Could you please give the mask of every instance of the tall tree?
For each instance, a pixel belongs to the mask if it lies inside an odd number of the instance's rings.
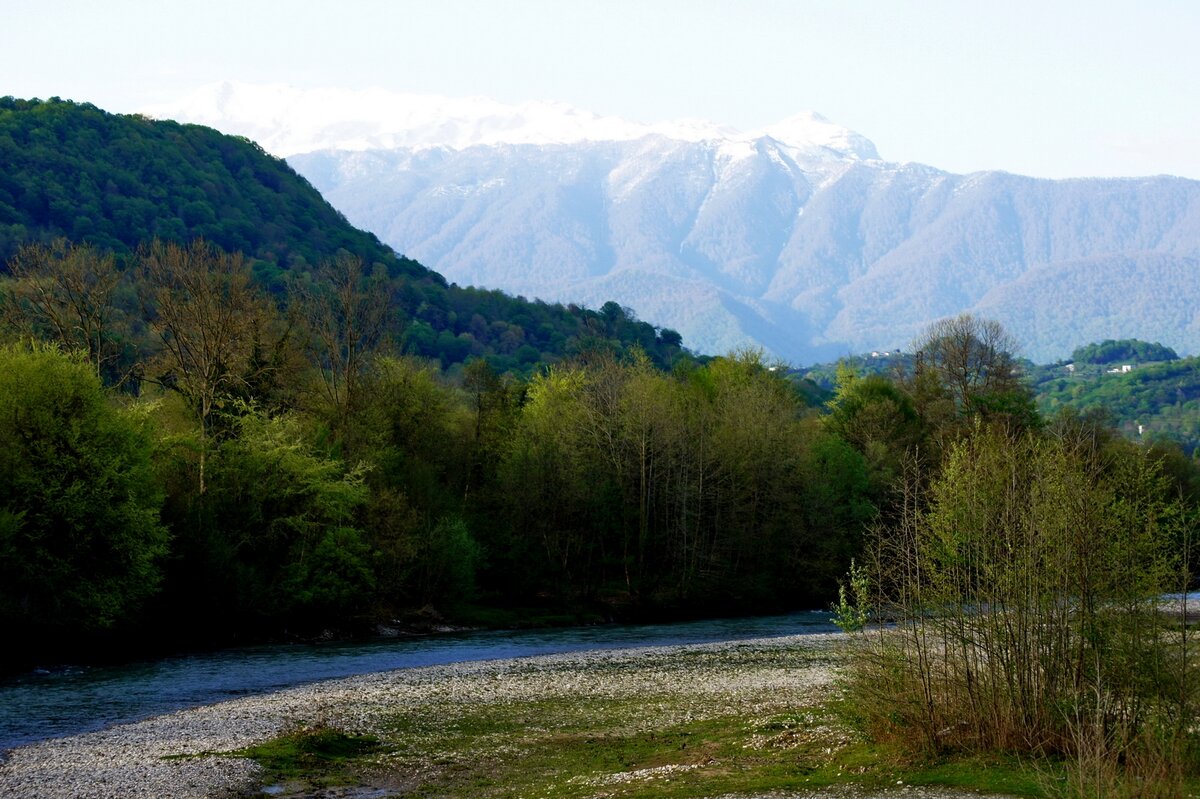
[[[387,327],[391,299],[385,271],[367,274],[361,257],[340,250],[336,257],[323,263],[314,273],[312,282],[302,285],[300,294],[304,317],[310,333],[310,350],[319,375],[319,387],[322,398],[331,411],[337,431],[344,434],[347,421],[360,399],[362,379],[369,359],[377,347]]]
[[[264,339],[272,336],[273,309],[253,283],[250,269],[240,253],[228,254],[199,238],[186,246],[157,240],[140,250],[144,310],[150,327],[157,333],[162,347],[155,376],[156,382],[184,397],[199,424],[199,494],[205,492],[205,462],[215,411],[262,376],[262,371],[274,368],[274,362],[260,358]]]
[[[914,344],[916,355],[914,371],[909,383],[911,393],[919,406],[924,406],[926,418],[936,424],[949,414],[943,405],[951,402],[956,417],[978,416],[1004,419],[1019,427],[1036,426],[1037,418],[1029,389],[1023,384],[1015,355],[1017,344],[999,322],[963,314],[934,322]]]

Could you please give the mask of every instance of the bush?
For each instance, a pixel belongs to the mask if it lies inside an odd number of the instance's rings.
[[[940,476],[923,492],[924,479],[911,464],[897,524],[875,531],[870,572],[873,606],[897,625],[861,636],[851,678],[852,692],[870,731],[933,751],[1001,751],[1065,757],[1077,766],[1100,753],[1122,786],[1151,778],[1164,785],[1196,769],[1192,728],[1197,717],[1187,629],[1178,616],[1164,612],[1162,595],[1187,583],[1178,544],[1186,517],[1154,460],[1133,445],[1064,429],[1053,435],[1010,435],[979,428],[954,447]]]

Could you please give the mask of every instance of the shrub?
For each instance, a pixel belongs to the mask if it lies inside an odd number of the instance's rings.
[[[1196,712],[1187,627],[1178,616],[1164,612],[1162,595],[1187,583],[1178,546],[1187,519],[1154,460],[1134,446],[1069,430],[1051,434],[1009,434],[980,427],[953,447],[941,474],[930,482],[910,462],[896,523],[875,531],[869,567],[873,605],[896,626],[861,635],[851,681],[852,693],[871,732],[935,751],[1002,751],[1066,757],[1076,766],[1100,756],[1122,785],[1150,779],[1166,784],[1196,769],[1192,736]]]

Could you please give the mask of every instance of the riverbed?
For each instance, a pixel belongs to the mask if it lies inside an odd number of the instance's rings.
[[[56,666],[0,682],[0,751],[49,738],[100,730],[110,726],[234,698],[271,692],[316,681],[409,668],[580,651],[712,642],[835,631],[826,611],[814,611],[775,616],[710,620],[660,625],[610,625],[519,631],[486,631],[301,645],[252,646],[108,667]]]
[[[170,713],[90,733],[43,741],[13,750],[0,768],[0,797],[90,798],[127,797],[213,797],[246,795],[261,787],[261,773],[252,761],[228,754],[297,726],[323,724],[355,733],[393,735],[396,723],[414,724],[405,736],[436,735],[438,725],[468,706],[508,707],[515,703],[630,699],[637,710],[622,715],[622,731],[662,728],[707,716],[738,714],[750,722],[817,703],[830,691],[833,634],[812,634],[747,641],[579,652],[421,667],[319,682]],[[479,754],[464,750],[412,755],[397,751],[382,755],[372,770],[385,784],[374,796],[431,778],[458,758],[472,759]],[[634,769],[582,775],[584,779],[633,781],[661,779],[670,772]]]
[[[964,799],[975,792],[912,786],[839,754],[853,749],[856,735],[828,705],[840,693],[836,678],[846,656],[845,635],[821,633],[697,644],[597,650],[426,666],[317,682],[169,713],[88,733],[46,740],[12,750],[0,769],[0,798],[116,799],[271,796],[280,799],[386,799],[390,797],[517,799],[524,797],[698,797],[728,799],[814,799],[818,797]],[[330,786],[307,775],[280,780],[237,751],[281,735],[314,728],[375,736],[383,743]]]

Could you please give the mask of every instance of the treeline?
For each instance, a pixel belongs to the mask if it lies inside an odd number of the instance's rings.
[[[812,408],[784,368],[751,351],[700,362],[679,351],[669,369],[638,347],[605,336],[640,324],[614,304],[596,312],[595,336],[528,378],[480,356],[451,371],[414,353],[393,326],[389,277],[346,252],[289,285],[286,305],[260,285],[246,259],[200,241],[187,245],[156,241],[142,247],[123,266],[95,248],[65,244],[22,248],[1,284],[5,347],[0,352],[0,615],[13,643],[8,657],[27,660],[80,640],[96,648],[148,639],[181,645],[365,631],[410,609],[430,606],[459,618],[513,619],[532,610],[568,619],[692,615],[820,606],[829,602],[870,525],[905,518],[913,461],[921,463],[923,488],[946,472],[966,440],[1002,446],[979,431],[1044,437],[1070,421],[1107,436],[1095,419],[1042,420],[1012,358],[1013,344],[998,325],[964,317],[935,325],[915,348],[910,369],[891,377],[842,371],[826,408]],[[1150,458],[1152,471],[1193,507],[1199,486],[1194,463],[1168,448],[1149,450],[1108,442],[1113,457]]]
[[[345,252],[289,286],[286,306],[260,286],[247,259],[198,240],[187,246],[155,240],[124,262],[86,245],[25,246],[0,284],[6,345],[0,356],[5,385],[0,441],[0,614],[13,641],[9,657],[27,659],[82,639],[92,644],[174,636],[178,645],[365,630],[405,609],[531,608],[597,618],[744,611],[822,603],[851,555],[871,508],[863,457],[823,426],[778,371],[753,352],[699,363],[651,328],[645,345],[671,345],[678,355],[670,372],[639,346],[610,337],[643,326],[614,303],[594,313],[594,337],[579,341],[577,354],[526,378],[477,356],[457,371],[416,355],[406,334],[395,335],[389,277]]]
[[[1021,359],[1016,364],[1042,415],[1051,418],[1067,410],[1086,415],[1099,414],[1129,439],[1146,443],[1161,440],[1171,441],[1190,456],[1200,458],[1200,359],[1194,357],[1180,358],[1170,347],[1133,339],[1101,341],[1075,349],[1071,361],[1040,365]],[[892,379],[914,370],[916,353],[893,351],[872,356],[849,357],[836,364],[819,364],[793,374],[798,386],[815,397],[836,387],[838,370],[850,367],[861,376],[876,374]],[[1118,371],[1126,363],[1133,368],[1128,372]]]

